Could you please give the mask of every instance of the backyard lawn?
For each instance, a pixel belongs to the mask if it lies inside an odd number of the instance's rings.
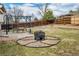
[[[45,35],[51,36],[55,36],[60,38],[61,40],[62,41],[58,44],[57,45],[45,48],[30,48],[23,46],[18,45],[16,42],[0,42],[0,55],[10,55],[14,56],[18,55],[19,57],[19,55],[23,56],[21,55],[26,56],[49,56],[50,55],[51,56],[56,55],[54,56],[61,55],[59,56],[64,55],[79,55],[79,30],[75,29],[71,29],[63,28],[54,27],[53,25],[46,25],[48,26],[44,26],[40,27],[42,26],[37,27],[33,27],[32,29],[32,33],[33,32],[37,30],[42,30],[47,34]]]

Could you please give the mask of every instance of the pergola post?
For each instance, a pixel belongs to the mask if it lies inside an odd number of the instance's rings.
[[[5,18],[5,22],[6,28],[5,26],[6,35],[8,35],[9,29],[9,16],[7,15],[5,15],[6,19]]]
[[[29,24],[30,30],[29,28],[29,33],[32,33],[31,26],[31,16],[29,16]]]

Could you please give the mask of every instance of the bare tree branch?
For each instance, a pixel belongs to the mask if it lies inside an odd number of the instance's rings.
[[[38,6],[38,7],[40,11],[38,12],[42,17],[46,11],[47,11],[49,3],[47,3],[41,6]]]

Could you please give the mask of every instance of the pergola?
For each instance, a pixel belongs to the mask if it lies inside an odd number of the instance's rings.
[[[5,27],[4,25],[6,32],[7,35],[10,29],[12,24],[10,22],[12,18],[13,17],[14,17],[16,26],[16,30],[18,27],[17,25],[19,24],[18,20],[25,19],[26,23],[28,19],[29,23],[29,27],[31,27],[31,18],[33,16],[14,16],[7,14],[4,16],[4,21]],[[29,33],[31,33],[31,28],[29,29]],[[12,29],[13,29],[13,28],[12,27]]]
[[[25,22],[23,23],[27,23],[28,20],[29,22],[29,27],[31,27],[31,21],[32,16],[14,16],[15,20],[20,20],[25,19]],[[31,28],[29,29],[29,33],[31,33]],[[18,25],[19,22],[16,22],[17,25]],[[19,26],[17,26],[17,27],[18,27]]]

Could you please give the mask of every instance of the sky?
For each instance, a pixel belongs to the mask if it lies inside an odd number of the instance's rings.
[[[19,8],[23,11],[23,15],[32,15],[32,14],[39,19],[41,18],[41,16],[38,11],[40,11],[38,7],[39,6],[44,6],[44,3],[4,3],[4,7],[5,7],[7,11],[13,10],[14,7]],[[66,14],[71,10],[77,10],[75,9],[79,8],[79,4],[77,3],[50,3],[48,7],[48,9],[51,9],[52,10],[54,15],[57,16],[63,15]]]

